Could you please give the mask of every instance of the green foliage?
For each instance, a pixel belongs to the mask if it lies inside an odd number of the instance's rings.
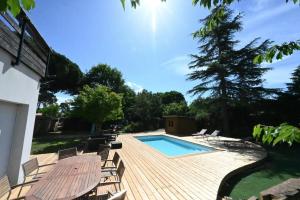
[[[72,111],[71,106],[71,102],[64,102],[59,105],[61,115],[64,117],[71,116]]]
[[[55,104],[50,104],[52,105],[49,105],[38,110],[38,112],[42,113],[44,117],[45,116],[48,117],[55,118],[59,117],[59,112],[60,108],[59,105]]]
[[[262,76],[268,69],[252,62],[255,56],[266,51],[270,43],[268,40],[257,46],[256,45],[258,39],[255,39],[245,46],[239,49],[235,49],[239,41],[234,39],[234,34],[242,29],[241,22],[241,15],[237,15],[233,17],[233,11],[226,7],[221,6],[213,9],[210,15],[199,21],[205,26],[211,19],[221,9],[223,14],[220,22],[209,31],[199,34],[194,35],[194,39],[197,39],[199,43],[199,53],[191,55],[192,59],[189,68],[193,71],[188,76],[188,80],[197,81],[198,84],[189,91],[195,95],[210,95],[211,98],[215,99],[215,107],[219,108],[218,112],[223,122],[223,130],[225,134],[229,132],[229,113],[228,111],[230,103],[239,103],[245,105],[263,98],[267,90],[263,86],[263,81]]]
[[[57,99],[54,93],[46,89],[43,85],[42,83],[39,91],[38,104],[37,108],[39,109],[42,106],[48,106],[49,104],[53,104],[57,102]]]
[[[141,127],[142,126],[143,130],[147,130],[154,129],[158,128],[158,123],[162,116],[162,105],[161,101],[160,94],[154,94],[145,90],[141,91],[143,92],[137,94],[135,98],[135,102],[130,109],[131,113],[130,121],[140,123]]]
[[[189,115],[194,116],[196,120],[209,120],[212,113],[216,112],[217,108],[216,106],[211,106],[214,105],[214,101],[213,100],[208,98],[206,99],[200,99],[200,98],[195,100],[190,104],[189,109]]]
[[[80,88],[83,75],[78,65],[69,60],[68,58],[54,51],[51,56],[50,62],[48,68],[48,76],[41,79],[41,84],[39,94],[38,105],[38,109],[42,105],[46,106],[50,104],[56,103],[57,100],[54,94],[58,92],[63,92],[71,94],[78,94]]]
[[[84,80],[84,85],[89,85],[90,87],[94,87],[98,85],[102,85],[107,87],[111,89],[113,91],[119,93],[123,91],[121,90],[125,88],[124,87],[125,82],[120,71],[106,64],[98,64],[90,69],[86,74]]]
[[[291,81],[292,79],[292,82],[287,84],[288,88],[288,93],[295,96],[299,96],[300,98],[300,66],[298,66],[292,74]]]
[[[145,130],[143,125],[141,123],[137,122],[133,122],[127,125],[123,128],[122,132],[127,133],[131,133],[140,132]]]
[[[171,92],[160,93],[161,98],[162,102],[163,105],[167,105],[171,103],[179,103],[183,102],[186,103],[184,96],[180,92],[174,91],[169,91]]]
[[[102,126],[103,122],[117,120],[123,118],[122,103],[122,96],[117,94],[113,92],[108,88],[104,86],[99,85],[94,88],[88,87],[90,86],[85,86],[78,96],[74,99],[74,112],[79,116],[91,122],[96,124],[100,127]]]
[[[1,0],[0,3],[0,11],[4,12],[8,10],[15,16],[17,16],[20,12],[21,8],[24,8],[26,10],[30,10],[34,8],[35,6],[35,0]]]
[[[125,85],[122,89],[121,92],[122,96],[123,94],[123,98],[122,107],[123,105],[124,118],[129,121],[131,121],[134,114],[133,115],[134,110],[132,110],[133,105],[134,107],[136,95],[134,91],[129,87]]]
[[[291,146],[294,142],[300,143],[300,129],[291,125],[284,123],[277,127],[261,125],[259,124],[254,127],[253,132],[253,137],[257,139],[258,140],[262,140],[263,143],[269,144],[273,144],[273,146],[281,142],[283,143],[287,143]]]
[[[189,110],[187,104],[185,102],[182,102],[178,103],[171,103],[167,105],[166,104],[163,108],[163,114],[164,116],[171,115],[176,115],[183,116],[187,114]]]
[[[70,60],[66,57],[56,52],[52,52],[50,62],[48,68],[48,73],[50,76],[42,80],[42,84],[44,84],[45,89],[46,89],[54,93],[59,92],[66,92],[70,94],[77,94],[80,87],[81,82],[83,78],[83,74],[80,69],[78,65]]]
[[[296,40],[298,41],[286,42],[280,45],[275,45],[268,49],[268,50],[265,54],[257,55],[254,60],[255,63],[261,63],[264,61],[271,63],[274,59],[275,58],[277,59],[275,60],[280,60],[284,57],[282,56],[288,56],[293,54],[295,50],[300,50],[300,40]]]

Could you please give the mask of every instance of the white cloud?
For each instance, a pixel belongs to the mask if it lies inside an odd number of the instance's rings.
[[[70,95],[59,92],[55,94],[56,98],[57,98],[57,102],[58,104],[63,103],[67,101],[69,101],[73,100],[74,97]]]
[[[271,2],[273,0],[256,0],[252,2],[254,3],[252,4],[254,5],[250,6],[249,10],[256,12],[266,8]]]
[[[132,82],[128,81],[127,80],[125,84],[135,91],[137,93],[142,92],[144,88],[142,86]]]
[[[189,62],[190,64],[191,58],[188,56],[177,56],[162,63],[161,66],[163,66],[167,69],[174,72],[179,75],[186,75],[190,73],[191,71],[188,66]]]
[[[293,65],[294,66],[289,66],[277,67],[272,70],[268,71],[264,76],[263,78],[266,80],[265,85],[268,87],[283,87],[287,86],[285,84],[289,82],[290,82],[291,75],[294,70],[295,70],[295,66]]]
[[[266,20],[273,18],[279,15],[289,11],[293,9],[298,9],[298,7],[292,4],[281,4],[271,9],[266,6],[265,5],[264,10],[265,11],[256,13],[255,11],[254,16],[245,18],[246,19],[244,24],[246,25],[244,26],[248,28],[254,26],[260,23],[262,23]]]

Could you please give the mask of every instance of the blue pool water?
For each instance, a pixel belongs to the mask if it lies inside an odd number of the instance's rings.
[[[213,151],[213,149],[199,144],[195,144],[190,142],[163,135],[155,135],[153,136],[136,136],[137,139],[157,150],[166,155],[171,157],[197,153],[202,153],[209,152]]]

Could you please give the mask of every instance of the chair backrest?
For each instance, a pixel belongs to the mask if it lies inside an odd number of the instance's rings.
[[[69,157],[76,156],[77,156],[77,148],[75,147],[73,148],[66,149],[60,150],[58,152],[58,160],[64,159]]]
[[[119,166],[117,168],[117,173],[120,180],[120,182],[122,178],[125,171],[125,167],[123,162],[121,159]]]
[[[37,158],[34,158],[22,164],[22,166],[24,174],[25,177],[31,174],[31,173],[39,168],[39,166]]]
[[[220,132],[219,130],[215,130],[211,135],[212,136],[219,136]]]
[[[202,129],[199,133],[199,134],[204,135],[207,131],[207,129]]]
[[[118,153],[116,151],[113,157],[112,162],[113,162],[115,166],[117,166],[120,159],[120,157]]]
[[[109,148],[104,145],[99,145],[99,146],[98,150],[97,155],[100,155],[101,156],[101,160],[104,161],[108,159],[109,153]]]
[[[11,188],[9,180],[7,176],[6,175],[4,176],[0,179],[0,198],[3,197],[3,196],[11,191]]]
[[[126,192],[128,191],[125,190],[123,190],[115,194],[111,197],[107,200],[124,200],[126,196]]]

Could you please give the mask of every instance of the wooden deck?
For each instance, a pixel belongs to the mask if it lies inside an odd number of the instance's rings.
[[[125,164],[126,170],[122,182],[122,187],[127,190],[127,199],[131,200],[176,199],[181,200],[185,199],[190,200],[213,200],[217,199],[218,189],[224,177],[229,173],[240,168],[254,163],[266,157],[266,152],[261,148],[255,145],[247,145],[241,144],[233,140],[229,139],[234,145],[229,148],[225,148],[222,141],[213,140],[209,143],[205,142],[201,139],[197,139],[190,137],[183,137],[179,138],[193,142],[225,149],[208,153],[192,155],[174,158],[169,158],[147,145],[134,138],[135,135],[122,135],[117,138],[124,144],[122,150],[117,150]],[[41,163],[50,163],[56,161],[58,155],[52,154],[37,155],[38,159]],[[114,188],[100,188],[102,190],[114,190]],[[111,151],[111,156],[115,153]]]

